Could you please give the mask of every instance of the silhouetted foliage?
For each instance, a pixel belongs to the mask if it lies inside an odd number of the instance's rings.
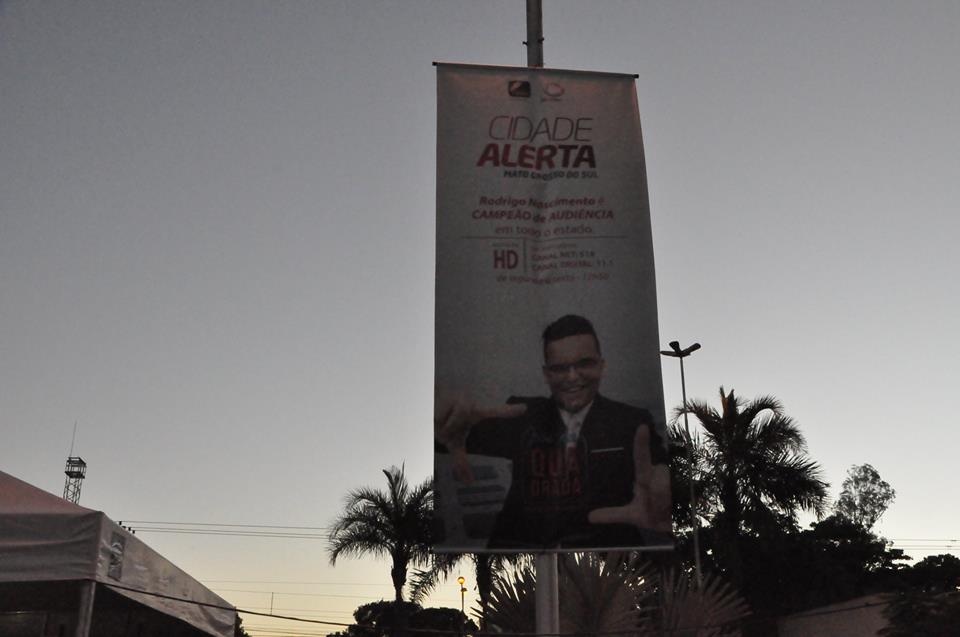
[[[876,469],[869,464],[855,465],[848,471],[847,478],[843,481],[840,495],[835,506],[836,513],[852,522],[869,530],[880,518],[895,498],[896,492],[886,481],[882,480]]]
[[[446,631],[451,635],[470,634],[478,630],[477,625],[458,609],[440,607],[438,608],[425,608],[410,616],[410,628],[423,630]]]
[[[420,569],[414,572],[411,599],[418,602],[425,598],[438,584],[441,579],[452,574],[458,564],[466,560],[472,564],[472,569],[479,599],[479,607],[472,610],[473,615],[478,618],[481,629],[485,629],[486,610],[490,602],[494,578],[501,573],[509,566],[516,566],[529,558],[521,554],[471,553],[467,554],[453,553],[445,553],[432,555],[430,567],[426,569]]]
[[[936,637],[957,635],[960,622],[960,558],[949,554],[941,554],[927,557],[901,572],[900,583],[903,588],[884,612],[891,624],[880,633],[886,637],[904,637],[918,635]]]
[[[619,553],[607,553],[605,559],[598,554],[563,554],[558,558],[560,632],[580,635],[627,634],[637,637],[660,637],[692,635],[703,637],[719,637],[738,634],[735,622],[750,612],[743,600],[731,587],[714,576],[707,576],[701,592],[688,576],[671,570],[659,575],[650,563]],[[513,633],[535,633],[535,573],[532,566],[525,565],[496,578],[488,619],[492,630]]]
[[[708,520],[717,539],[713,546],[717,560],[737,588],[743,590],[743,564],[741,539],[748,535],[782,527],[784,523],[795,526],[798,511],[811,510],[819,517],[824,513],[827,484],[822,480],[819,465],[807,457],[805,440],[795,422],[784,414],[782,404],[773,397],[764,396],[742,405],[732,390],[728,394],[720,387],[722,411],[718,412],[703,401],[689,401],[686,409],[677,408],[672,421],[671,438],[681,446],[689,446],[693,456],[699,513]],[[685,412],[697,418],[705,434],[688,437],[678,423]],[[673,474],[682,478],[687,471],[677,460],[681,455],[676,453]],[[689,497],[679,499],[689,507]]]
[[[236,617],[235,626],[234,637],[251,637],[245,630],[242,626],[242,619],[239,615]]]
[[[346,498],[345,511],[333,522],[328,539],[331,565],[342,555],[361,556],[367,554],[390,557],[392,563],[391,578],[395,591],[395,602],[402,602],[409,566],[429,563],[430,525],[432,513],[432,481],[428,480],[413,488],[407,483],[403,468],[392,467],[383,471],[389,487],[384,491],[365,487],[350,492]]]
[[[956,637],[960,623],[960,596],[957,592],[951,593],[932,594],[919,591],[910,591],[898,595],[888,606],[885,613],[890,625],[880,631],[880,635],[887,637]]]
[[[442,631],[451,636],[470,635],[478,630],[476,625],[457,609],[447,608],[422,608],[418,603],[380,600],[361,605],[353,612],[355,624],[342,631],[329,634],[328,637],[394,637],[405,634],[407,629]],[[445,633],[431,633],[440,637]]]
[[[650,624],[651,619],[641,611],[639,601],[652,595],[654,575],[649,567],[627,561],[622,554],[610,554],[606,561],[597,554],[565,554],[558,556],[559,619],[561,632],[575,632],[583,634],[594,634],[609,631],[633,630]],[[529,563],[496,576],[487,619],[490,629],[496,632],[535,633],[535,607],[536,573],[533,565]]]
[[[802,531],[787,527],[778,532],[770,529],[761,534],[749,535],[743,539],[745,583],[744,595],[758,615],[774,617],[843,601],[863,595],[895,589],[904,567],[897,563],[907,559],[901,550],[892,548],[886,540],[843,518],[831,516]]]
[[[924,592],[933,593],[945,592],[950,594],[960,588],[960,558],[950,554],[940,554],[925,557],[905,571],[903,580],[907,586]]]
[[[901,564],[908,557],[869,530],[893,499],[893,490],[869,464],[853,468],[845,484],[845,496],[841,499],[844,515],[834,514],[801,531],[796,516],[804,508],[822,516],[826,501],[826,484],[822,481],[819,466],[807,457],[804,440],[795,423],[783,414],[782,405],[772,397],[763,397],[742,405],[733,392],[725,393],[722,388],[720,412],[697,400],[688,404],[688,413],[703,425],[703,434],[688,438],[682,425],[683,408],[675,410],[671,425],[671,472],[673,481],[674,521],[678,529],[676,562],[682,556],[682,567],[693,568],[689,488],[690,480],[695,477],[702,525],[700,537],[703,571],[727,573],[738,585],[754,614],[745,632],[761,634],[774,629],[777,617],[870,594],[902,589],[911,570]],[[685,451],[692,450],[693,470],[689,469]],[[931,574],[913,576],[931,581]]]

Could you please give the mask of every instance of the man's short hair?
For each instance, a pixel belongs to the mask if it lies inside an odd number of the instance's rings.
[[[544,354],[544,358],[546,358],[546,348],[549,343],[555,341],[572,336],[587,334],[592,336],[594,340],[598,354],[601,354],[600,344],[595,330],[591,322],[587,319],[578,315],[568,314],[558,319],[546,327],[542,334]]]

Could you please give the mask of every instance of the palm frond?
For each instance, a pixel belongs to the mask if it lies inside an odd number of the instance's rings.
[[[717,577],[709,574],[704,578],[702,590],[698,590],[688,576],[679,574],[675,571],[668,571],[663,578],[661,587],[663,598],[663,616],[662,635],[667,636],[724,637],[740,635],[736,622],[751,613],[748,606],[736,591]]]
[[[442,579],[448,576],[453,570],[457,563],[461,561],[464,556],[463,554],[433,554],[427,568],[415,570],[412,576],[410,591],[410,601],[417,603],[421,603],[436,587]]]
[[[683,424],[683,416],[685,413],[695,418],[700,424],[706,433],[707,437],[711,439],[718,439],[723,437],[723,420],[721,415],[715,409],[705,402],[697,400],[688,400],[686,408],[679,407],[674,411],[674,415],[670,424],[685,428]]]
[[[652,595],[653,587],[652,566],[629,563],[619,555],[609,554],[605,560],[594,554],[573,554],[561,556],[559,560],[560,631],[565,633],[594,634],[646,630],[643,634],[654,634],[648,619],[641,614],[639,599]],[[488,627],[503,632],[535,632],[535,573],[532,565],[528,564],[496,577],[487,619]]]
[[[648,566],[640,566],[633,569],[627,568],[622,555],[608,554],[607,559],[602,559],[596,554],[574,554],[565,556],[560,561],[561,631],[582,634],[597,634],[632,631],[644,626],[645,622],[638,603],[639,597],[647,595],[652,589],[652,569]]]
[[[371,528],[355,526],[344,530],[329,541],[330,561],[333,566],[339,557],[343,556],[360,557],[366,554],[377,556],[384,556],[390,553],[388,549],[384,544],[381,535]]]
[[[536,579],[533,565],[526,564],[495,576],[489,605],[486,615],[487,628],[497,631],[536,634],[536,612],[535,593]]]
[[[753,399],[745,406],[740,410],[739,417],[746,422],[751,422],[765,412],[769,412],[775,415],[782,415],[784,408],[780,400],[770,395],[765,395]]]
[[[798,454],[785,454],[776,458],[762,469],[755,478],[757,491],[761,492],[771,505],[783,510],[800,508],[806,510],[812,510],[818,517],[822,517],[827,507],[827,489],[829,485],[821,479],[822,471],[818,463]]]
[[[775,452],[786,451],[801,453],[806,453],[806,441],[798,426],[792,418],[782,415],[760,416],[752,422],[749,428],[748,438],[751,444],[751,448],[759,450],[771,450]]]

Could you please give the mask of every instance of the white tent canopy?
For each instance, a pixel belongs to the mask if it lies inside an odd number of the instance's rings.
[[[93,581],[143,605],[184,622],[214,637],[233,637],[236,612],[229,604],[100,512],[87,509],[42,490],[0,471],[0,582],[41,582],[79,580]]]

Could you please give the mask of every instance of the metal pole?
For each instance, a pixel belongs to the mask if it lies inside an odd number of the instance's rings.
[[[536,629],[538,635],[554,635],[559,633],[558,559],[556,553],[543,553],[536,556],[536,584],[535,588],[536,614]]]
[[[686,451],[688,470],[690,475],[689,484],[691,508],[691,520],[694,546],[695,562],[695,571],[698,591],[702,591],[702,571],[699,541],[699,520],[695,488],[695,483],[692,447],[692,438],[690,432],[688,418],[688,407],[685,388],[685,376],[683,359],[701,347],[699,343],[694,343],[685,349],[681,349],[678,341],[673,341],[669,343],[671,350],[661,350],[661,355],[678,358],[680,363],[683,410],[686,440]]]
[[[693,526],[693,536],[695,563],[695,571],[698,591],[702,591],[703,586],[702,577],[702,570],[699,539],[699,525],[698,510],[695,489],[694,469],[692,451],[692,439],[689,428],[685,387],[685,379],[683,357],[679,357],[680,363],[685,432],[687,440],[687,453],[688,469],[690,473],[689,484],[691,507],[691,515]]]
[[[461,616],[459,619],[460,624],[459,635],[463,635],[466,621],[465,610],[464,596],[467,590],[464,585],[466,580],[463,576],[459,576],[457,580],[459,586],[461,599]]]
[[[75,637],[89,637],[92,621],[92,617],[94,602],[95,588],[96,584],[94,580],[85,581],[80,584],[80,596],[76,629],[74,633]]]
[[[543,41],[542,18],[542,7],[541,0],[526,0],[527,32],[527,66],[539,68],[543,67]]]
[[[535,564],[536,574],[535,596],[536,608],[536,630],[539,635],[559,633],[559,601],[558,578],[558,561],[556,553],[543,553],[537,555]],[[542,68],[544,63],[543,54],[542,0],[526,0],[527,52],[527,67]]]

